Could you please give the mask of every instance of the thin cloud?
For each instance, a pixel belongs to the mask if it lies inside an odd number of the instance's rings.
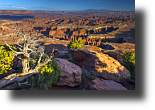
[[[3,8],[9,9],[7,8],[11,9],[9,8],[14,9],[27,9],[27,7],[15,5],[8,4],[4,4],[0,3],[0,7]]]
[[[14,5],[10,4],[6,4],[0,3],[0,9],[13,10],[11,9],[15,10],[13,9],[18,10],[23,10],[21,9],[25,10],[29,9],[36,10],[54,10],[54,8],[50,7],[40,7],[34,6],[30,7],[26,6],[28,7],[24,6]]]

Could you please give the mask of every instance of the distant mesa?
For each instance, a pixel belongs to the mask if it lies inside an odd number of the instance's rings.
[[[0,10],[0,24],[6,24],[2,26],[0,26],[0,34],[2,35],[6,35],[13,36],[10,32],[8,28],[10,28],[10,24],[20,28],[24,26],[28,26],[24,29],[28,32],[38,33],[38,38],[50,38],[69,41],[82,40],[84,41],[86,45],[97,46],[101,46],[101,48],[109,49],[113,49],[113,48],[109,46],[104,46],[100,44],[108,42],[117,43],[122,43],[125,41],[134,43],[135,31],[133,30],[132,32],[130,24],[131,25],[135,26],[135,13],[133,12],[115,12],[103,9],[98,10],[92,9],[88,9],[84,11],[69,11],[68,13],[64,11],[40,11],[18,10]],[[17,22],[5,22],[1,20],[8,20],[19,21]]]
[[[21,20],[29,18],[33,18],[33,16],[26,15],[28,16],[22,15],[0,15],[0,18],[5,19],[12,20],[16,21],[14,20]]]

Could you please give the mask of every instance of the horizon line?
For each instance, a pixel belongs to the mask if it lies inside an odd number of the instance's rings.
[[[118,12],[135,12],[135,10],[110,10],[102,9],[96,10],[98,9],[93,9],[79,10],[29,10],[25,9],[21,9],[19,10],[28,11],[58,11],[63,12],[63,11],[67,12],[78,11],[105,11]],[[14,10],[19,11],[17,9],[0,9],[1,10],[10,10],[11,11],[13,10],[16,11]]]

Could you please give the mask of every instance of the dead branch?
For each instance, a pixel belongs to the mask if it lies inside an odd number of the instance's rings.
[[[0,88],[2,88],[2,87],[7,85],[13,82],[22,82],[23,81],[34,74],[38,73],[39,72],[33,73],[35,72],[31,73],[21,74],[23,73],[19,74],[20,73],[14,73],[3,78],[0,82]]]
[[[5,86],[9,85],[10,83],[14,82],[18,83],[16,85],[20,86],[20,82],[24,81],[26,79],[34,74],[39,73],[39,68],[44,65],[48,64],[48,62],[50,62],[52,57],[53,57],[52,55],[48,58],[43,61],[41,61],[42,57],[43,57],[48,54],[44,53],[44,47],[39,44],[41,43],[38,43],[39,39],[35,39],[36,35],[28,34],[24,31],[20,32],[21,29],[17,29],[13,26],[12,25],[12,30],[17,34],[18,34],[19,39],[18,39],[16,43],[18,47],[16,48],[21,52],[18,52],[12,49],[9,44],[6,43],[8,42],[5,42],[7,46],[8,46],[10,50],[14,52],[16,54],[13,56],[16,56],[21,60],[23,69],[22,72],[23,73],[13,73],[5,77],[1,80],[0,81],[0,89]],[[38,53],[40,54],[37,64],[38,65],[33,65],[33,66],[31,69],[29,66],[29,62],[33,60],[30,59],[32,58],[30,57],[34,55],[34,54]],[[25,43],[22,45],[19,44],[20,40],[21,41]],[[54,53],[54,50],[53,51]]]
[[[7,44],[7,42],[4,43],[9,47],[9,49],[15,53],[16,55],[21,54],[23,54],[23,52],[18,52],[14,50],[10,47],[11,46]]]

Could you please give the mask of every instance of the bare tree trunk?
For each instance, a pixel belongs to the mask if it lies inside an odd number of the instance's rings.
[[[28,63],[29,63],[27,58],[22,58],[21,61],[22,59],[22,64],[23,70],[22,68],[22,73],[28,73],[28,68],[29,70]]]
[[[34,74],[39,73],[34,71],[33,73],[24,73],[26,74],[22,73],[16,73],[9,75],[5,77],[1,80],[0,81],[0,89],[4,86],[6,86],[11,83],[14,82],[18,82],[19,83],[23,81]]]
[[[20,51],[17,51],[11,48],[10,45],[7,44],[7,42],[5,42],[6,44],[9,48],[9,49],[15,53],[14,56],[16,56],[21,60],[22,64],[22,66],[23,68],[21,73],[12,73],[12,74],[5,77],[1,80],[0,81],[0,89],[7,86],[11,83],[12,84],[13,82],[17,82],[17,86],[20,86],[20,82],[24,81],[27,78],[33,75],[34,74],[39,73],[39,67],[40,67],[47,64],[50,60],[51,62],[52,55],[50,57],[43,61],[41,61],[42,57],[43,57],[48,54],[44,53],[44,47],[39,44],[38,41],[40,41],[35,39],[35,34],[34,36],[26,34],[26,32],[20,32],[19,28],[18,30],[14,27],[13,26],[13,30],[16,30],[15,31],[19,36],[19,38],[16,44],[18,45],[18,50]],[[30,56],[35,54],[38,53],[40,54],[37,64],[38,65],[33,65],[35,66],[34,68],[30,68],[29,65],[30,60],[31,62]],[[24,44],[23,46],[18,43],[21,41],[22,41],[22,43],[24,39]],[[53,52],[52,53],[55,51],[53,49]]]

